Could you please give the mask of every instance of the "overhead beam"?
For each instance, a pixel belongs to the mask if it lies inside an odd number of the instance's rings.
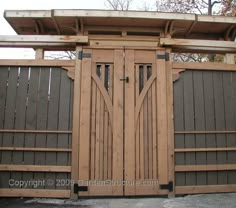
[[[39,48],[49,47],[49,48],[54,46],[57,47],[62,47],[66,48],[68,46],[74,46],[77,44],[83,45],[88,44],[88,36],[72,36],[46,35],[16,35],[18,36],[13,35],[9,36],[5,35],[1,35],[3,36],[0,36],[0,47],[31,47],[29,48],[36,47],[41,47]]]
[[[29,43],[33,42],[38,43],[44,42],[55,43],[88,43],[88,36],[78,36],[54,35],[16,35],[1,35],[0,38],[0,42],[7,42],[18,43],[16,42],[23,43]]]
[[[164,38],[160,38],[160,46],[166,47],[164,46],[170,47],[175,51],[179,51],[183,52],[191,50],[195,52],[195,53],[199,51],[207,52],[211,51],[213,52],[232,53],[236,53],[236,42],[228,41],[221,41],[205,40],[185,39],[178,39]]]

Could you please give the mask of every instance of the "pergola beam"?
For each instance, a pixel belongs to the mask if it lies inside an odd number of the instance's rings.
[[[9,36],[3,35],[1,36],[0,37],[0,47],[30,47],[28,48],[37,47],[43,48],[46,47],[62,47],[80,45],[84,45],[88,44],[88,36],[72,36],[46,35],[20,35],[14,36],[16,35]]]
[[[172,51],[179,51],[183,52],[190,51],[194,51],[195,53],[200,51],[203,52],[211,52],[230,53],[236,53],[236,42],[228,41],[221,41],[205,40],[185,39],[180,39],[164,38],[160,38],[160,46],[165,46],[170,47],[174,50]]]

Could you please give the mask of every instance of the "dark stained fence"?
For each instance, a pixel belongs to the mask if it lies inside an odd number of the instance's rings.
[[[235,189],[225,187],[218,190],[217,185],[231,185],[236,184],[236,95],[236,72],[210,71],[205,71],[189,70],[181,73],[179,80],[174,83],[174,115],[175,137],[175,174],[176,192],[186,193],[190,190],[194,193],[207,192],[200,188],[206,185],[216,185],[208,192],[214,192],[214,187],[217,192],[231,191]],[[182,186],[196,187],[193,189],[177,189]],[[199,190],[195,188],[199,186]]]
[[[17,188],[28,189],[32,188],[43,189],[70,189],[70,185],[68,181],[70,178],[71,154],[72,105],[73,97],[73,82],[67,75],[66,71],[61,68],[53,67],[0,67],[0,191],[4,188]],[[33,183],[23,187],[18,186],[14,181],[46,181],[35,186]]]

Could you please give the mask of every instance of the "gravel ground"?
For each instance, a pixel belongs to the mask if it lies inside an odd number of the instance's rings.
[[[128,198],[106,199],[88,199],[73,201],[69,200],[53,199],[31,199],[9,198],[0,198],[0,207],[3,208],[7,207],[8,208],[55,208],[57,207],[62,208],[72,208],[76,207],[81,208],[236,208],[236,193],[230,193],[226,194],[213,194],[191,195],[183,197],[178,197],[170,199],[164,198]]]

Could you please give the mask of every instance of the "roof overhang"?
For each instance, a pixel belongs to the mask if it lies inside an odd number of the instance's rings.
[[[23,35],[75,35],[83,33],[90,34],[122,34],[124,31],[130,34],[138,35],[142,34],[155,36],[159,34],[161,36],[170,36],[173,38],[204,39],[209,40],[229,40],[234,41],[236,36],[236,17],[213,16],[199,15],[192,14],[172,13],[149,12],[137,11],[121,11],[99,10],[7,10],[4,14],[5,18],[18,34]]]

